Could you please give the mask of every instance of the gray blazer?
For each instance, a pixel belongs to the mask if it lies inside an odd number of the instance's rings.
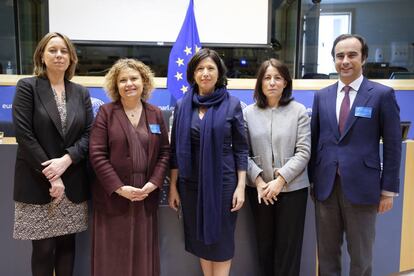
[[[296,101],[292,101],[287,106],[283,106],[276,108],[269,108],[261,109],[255,104],[247,106],[243,111],[246,124],[248,138],[250,149],[247,174],[248,178],[248,185],[255,186],[254,181],[260,173],[265,182],[269,182],[275,178],[276,170],[287,182],[282,191],[283,192],[288,192],[304,188],[309,186],[309,181],[307,171],[307,165],[310,158],[311,147],[310,124],[310,119],[304,106]],[[274,161],[272,161],[272,152]]]

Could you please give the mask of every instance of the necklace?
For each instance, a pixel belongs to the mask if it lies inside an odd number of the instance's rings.
[[[135,118],[140,112],[142,108],[138,107],[130,110],[129,110],[125,108],[124,109],[124,110],[128,117]]]

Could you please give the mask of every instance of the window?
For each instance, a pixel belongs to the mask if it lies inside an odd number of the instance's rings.
[[[333,73],[335,72],[331,51],[333,41],[338,35],[348,33],[358,34],[364,37],[369,47],[369,52],[363,73],[366,77],[373,79],[388,79],[393,72],[414,72],[414,18],[412,12],[414,8],[414,1],[410,0],[324,0],[320,1],[312,0],[301,0],[300,21],[298,39],[296,43],[298,47],[296,67],[296,78],[325,78],[334,77]]]
[[[332,61],[331,51],[333,42],[337,36],[347,33],[351,33],[351,28],[352,16],[351,12],[343,12],[327,13],[321,12],[319,20],[318,45],[318,61],[317,72],[320,73],[327,74],[334,73],[335,71],[334,63]]]

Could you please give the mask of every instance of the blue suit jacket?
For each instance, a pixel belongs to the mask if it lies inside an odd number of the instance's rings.
[[[370,81],[364,78],[350,111],[343,135],[340,135],[336,116],[337,83],[315,93],[313,105],[311,125],[312,145],[312,151],[309,170],[310,179],[314,186],[314,194],[317,200],[323,201],[328,198],[332,191],[338,167],[339,169],[343,193],[347,199],[356,204],[378,204],[382,190],[399,193],[399,173],[401,153],[401,134],[399,108],[395,98],[395,94],[392,88]],[[365,107],[372,110],[371,115],[363,117],[356,111],[356,107]],[[383,163],[381,164],[379,148],[380,137],[383,141]]]

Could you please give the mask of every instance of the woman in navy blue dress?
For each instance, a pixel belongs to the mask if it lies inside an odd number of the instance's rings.
[[[248,147],[246,137],[242,112],[239,100],[229,94],[226,88],[227,81],[225,65],[216,52],[209,49],[202,49],[193,56],[187,67],[187,79],[192,88],[177,102],[171,136],[172,152],[169,203],[170,207],[176,210],[181,205],[184,219],[185,249],[199,258],[204,275],[228,275],[234,253],[234,235],[237,212],[243,205],[245,197],[245,177],[247,166]]]

